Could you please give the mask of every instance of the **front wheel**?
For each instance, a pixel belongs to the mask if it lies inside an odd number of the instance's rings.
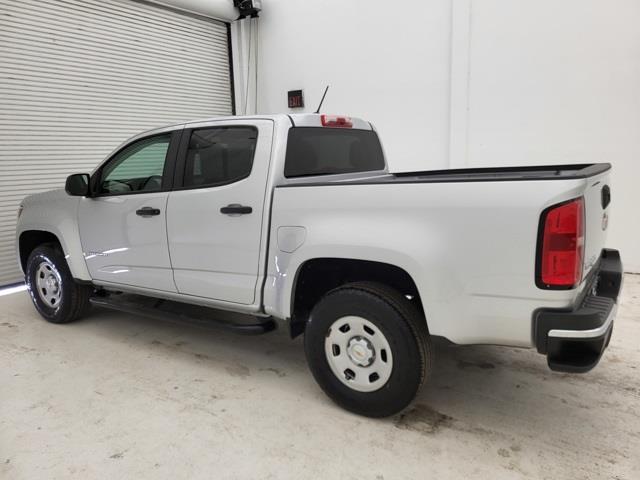
[[[305,351],[310,368],[316,380],[328,396],[341,406],[355,413],[372,417],[385,417],[400,412],[412,401],[431,368],[431,347],[425,320],[405,297],[395,290],[384,285],[367,282],[359,282],[342,286],[326,294],[314,308],[305,330]]]
[[[72,277],[63,254],[59,249],[52,245],[42,245],[32,251],[27,261],[25,277],[26,283],[34,305],[42,317],[52,323],[67,323],[75,320],[84,314],[89,308],[89,298],[93,287],[86,285],[78,284]]]

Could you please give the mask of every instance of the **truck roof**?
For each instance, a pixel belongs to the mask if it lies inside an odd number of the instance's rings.
[[[171,124],[141,132],[130,139],[156,133],[164,132],[192,125],[210,122],[234,120],[262,120],[267,119],[276,121],[289,120],[292,126],[301,127],[322,127],[322,117],[331,118],[344,118],[351,122],[352,126],[350,128],[366,130],[373,130],[373,126],[368,122],[360,118],[341,115],[336,115],[309,113],[286,114],[282,113],[280,114],[250,115],[218,116],[195,119]]]

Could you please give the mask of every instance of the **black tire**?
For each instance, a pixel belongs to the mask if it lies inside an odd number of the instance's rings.
[[[370,282],[358,282],[344,285],[327,293],[313,309],[305,330],[304,342],[307,360],[314,377],[326,394],[340,406],[355,413],[370,417],[387,417],[398,413],[409,405],[426,379],[432,367],[432,349],[425,319],[405,297],[395,290],[384,285]],[[362,317],[376,326],[385,337],[393,355],[393,363],[390,376],[382,388],[369,392],[357,391],[344,384],[333,372],[325,354],[325,340],[334,321],[347,316]]]
[[[25,278],[28,289],[35,307],[42,317],[51,323],[62,324],[76,320],[87,313],[90,307],[89,298],[93,290],[92,286],[77,284],[72,277],[65,258],[58,246],[49,244],[36,247],[31,253],[27,261]],[[48,263],[55,271],[59,276],[60,280],[57,284],[60,292],[59,298],[54,301],[46,302],[38,291],[38,283],[37,278],[40,266]]]

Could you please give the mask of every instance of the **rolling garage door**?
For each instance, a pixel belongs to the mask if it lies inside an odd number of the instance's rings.
[[[17,207],[25,195],[63,186],[65,178],[69,173],[90,171],[113,149],[128,137],[143,130],[184,120],[232,113],[227,24],[132,0],[0,0],[0,286],[22,280],[15,257],[14,236]]]

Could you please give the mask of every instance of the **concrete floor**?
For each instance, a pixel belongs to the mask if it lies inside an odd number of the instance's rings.
[[[410,410],[392,419],[372,420],[352,415],[333,405],[317,387],[307,369],[300,340],[290,341],[283,330],[261,337],[244,337],[98,310],[77,324],[58,326],[41,321],[24,292],[0,298],[0,479],[226,478],[363,479],[473,478],[640,479],[640,276],[628,275],[612,341],[600,365],[587,375],[554,374],[547,369],[544,358],[532,351],[494,347],[437,347],[435,373]]]

